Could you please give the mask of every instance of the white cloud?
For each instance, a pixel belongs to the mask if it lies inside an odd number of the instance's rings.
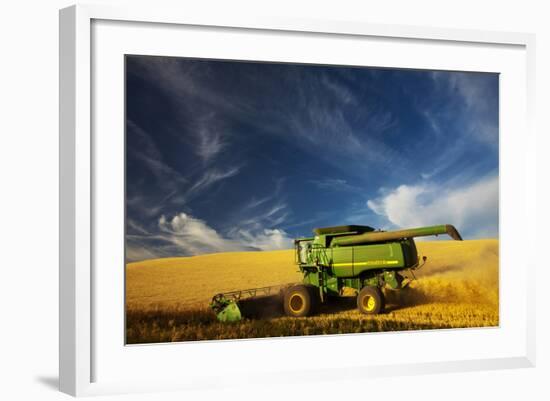
[[[158,227],[163,234],[162,238],[180,248],[182,253],[187,254],[195,254],[241,250],[240,244],[230,239],[223,238],[216,230],[210,227],[203,221],[184,213],[179,213],[169,220],[163,215],[159,218]]]
[[[411,227],[442,224],[453,224],[468,237],[472,238],[486,236],[498,236],[498,221],[499,189],[498,176],[490,176],[459,188],[447,188],[433,184],[403,185],[386,192],[382,197],[367,201],[368,207],[377,214],[386,217],[389,222],[398,227]]]
[[[144,235],[139,234],[127,236],[127,260],[131,261],[175,255],[186,256],[220,252],[243,251],[288,249],[292,247],[292,240],[284,230],[275,228],[265,228],[256,226],[251,228],[241,228],[237,230],[233,230],[227,235],[222,235],[204,221],[185,213],[178,213],[170,219],[163,215],[158,220],[159,233]]]
[[[264,229],[254,234],[246,230],[239,230],[236,232],[237,240],[244,245],[263,251],[283,249],[288,249],[292,247],[292,239],[288,237],[287,233],[283,230],[279,229]]]

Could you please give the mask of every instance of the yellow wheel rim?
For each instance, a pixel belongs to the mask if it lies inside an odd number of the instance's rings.
[[[376,306],[376,302],[375,298],[369,295],[367,295],[363,298],[363,302],[362,303],[365,310],[370,312],[374,310]]]
[[[292,294],[289,300],[289,306],[292,312],[295,313],[299,313],[303,311],[305,307],[305,301],[304,297],[300,294]]]

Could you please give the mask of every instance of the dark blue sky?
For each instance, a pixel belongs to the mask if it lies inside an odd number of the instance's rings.
[[[226,251],[290,248],[292,238],[309,235],[314,227],[347,224],[364,224],[384,229],[446,223],[455,224],[465,238],[496,237],[498,233],[498,74],[489,74],[223,61],[141,56],[127,56],[126,67],[127,87],[127,259],[131,260]]]

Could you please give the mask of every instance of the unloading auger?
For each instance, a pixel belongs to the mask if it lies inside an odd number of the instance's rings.
[[[349,296],[350,292],[357,294],[357,308],[364,314],[378,314],[384,310],[385,301],[382,289],[386,288],[398,290],[406,287],[414,277],[413,271],[421,266],[427,260],[426,256],[419,258],[414,238],[419,237],[446,234],[455,240],[463,240],[454,225],[443,225],[415,228],[392,231],[380,231],[368,226],[358,225],[349,225],[320,228],[315,229],[313,237],[295,239],[295,261],[303,275],[303,282],[279,286],[257,288],[218,294],[214,296],[210,305],[220,321],[228,322],[241,320],[239,302],[244,299],[270,295],[280,295],[283,302],[283,309],[288,316],[303,317],[312,314],[319,304],[327,302],[330,297]],[[411,272],[410,277],[404,272]]]

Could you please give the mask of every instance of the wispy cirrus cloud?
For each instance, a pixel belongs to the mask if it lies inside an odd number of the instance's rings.
[[[196,149],[197,154],[204,162],[208,162],[214,158],[223,151],[226,146],[226,143],[222,135],[219,131],[211,131],[209,127],[205,127],[198,131],[198,135],[199,139]]]
[[[287,220],[292,213],[286,201],[286,197],[283,189],[285,178],[278,178],[274,183],[272,191],[266,194],[262,194],[253,190],[252,195],[248,200],[237,206],[232,216],[226,219],[226,230],[230,233],[240,230],[247,231],[262,231],[265,229],[275,229]]]
[[[414,172],[425,180],[440,179],[450,174],[457,175],[456,169],[460,168],[465,175],[468,169],[475,176],[483,168],[473,164],[472,160],[479,165],[498,158],[499,128],[498,113],[498,78],[497,74],[439,71],[423,72],[424,79],[419,80],[417,84],[406,87],[406,96],[410,98],[415,118],[411,120],[418,134],[416,145],[419,154],[424,156],[413,163],[405,156],[406,162],[410,164],[409,170]],[[424,154],[424,149],[430,150],[429,154]]]
[[[256,208],[250,214],[250,209],[246,208],[242,208],[230,221],[231,227],[228,228],[228,232],[232,235],[239,232],[260,232],[266,229],[273,230],[280,226],[285,222],[286,222],[290,214],[287,204],[280,200],[276,200],[267,204],[262,204],[262,207]]]
[[[205,163],[212,161],[218,155],[229,146],[228,135],[224,120],[220,115],[231,116],[238,120],[245,116],[253,115],[252,110],[246,99],[236,98],[234,94],[228,92],[222,93],[211,85],[208,63],[183,63],[181,59],[160,57],[141,58],[137,57],[133,62],[135,66],[133,72],[146,80],[153,80],[167,96],[172,106],[179,111],[181,116],[177,120],[179,125],[186,128],[190,135],[181,136],[183,143],[187,146],[191,145],[196,155]],[[192,138],[192,143],[187,142]]]
[[[344,104],[353,103],[357,103],[357,98],[356,94],[352,91],[348,85],[333,77],[331,77],[326,74],[321,76],[321,80],[320,84],[324,86],[327,90],[332,92],[340,102]]]
[[[143,227],[132,219],[128,218],[127,220],[126,218],[126,224],[127,232],[131,234],[144,235],[149,235],[151,234],[147,229]]]
[[[211,83],[211,64],[206,60],[195,60],[195,62],[181,62],[185,59],[166,57],[137,57],[132,60],[135,67],[132,71],[148,81],[153,80],[166,94],[170,95],[171,101],[176,102],[180,107],[197,111],[197,102],[202,103],[208,107],[207,115],[213,110],[228,113],[245,113],[251,111],[252,105],[247,101],[237,97],[231,93],[221,93]]]
[[[192,116],[186,117],[186,124],[188,125],[189,136],[193,139],[192,148],[197,157],[202,161],[204,165],[215,163],[218,156],[222,155],[224,151],[230,147],[230,135],[223,118],[219,117],[215,112],[210,111],[197,112]],[[177,107],[184,107],[175,101]]]
[[[228,166],[216,165],[211,161],[226,145],[215,135],[201,133],[203,140],[202,145],[197,147],[197,152],[205,162],[210,162],[207,167],[191,169],[184,174],[166,162],[152,136],[132,121],[128,119],[127,124],[128,134],[132,145],[128,151],[129,156],[146,168],[154,179],[157,187],[156,191],[147,193],[142,191],[140,197],[134,197],[134,201],[127,202],[129,206],[135,209],[145,216],[158,216],[169,204],[182,206],[219,182],[234,176],[238,174],[243,166]]]
[[[138,212],[145,217],[156,217],[163,213],[164,210],[176,207],[182,208],[206,191],[223,181],[237,175],[242,167],[231,167],[227,169],[210,168],[200,173],[199,177],[190,177],[185,180],[185,185],[175,185],[173,190],[167,191],[160,193],[152,193],[148,195],[132,198],[127,203],[128,207]],[[170,182],[168,177],[164,178]]]
[[[498,98],[494,83],[488,79],[488,74],[478,73],[453,73],[433,71],[431,75],[437,90],[447,94],[459,94],[453,101],[444,103],[447,110],[440,110],[441,115],[449,117],[459,118],[463,121],[465,129],[470,137],[491,146],[498,147]],[[440,122],[428,113],[428,117],[432,117],[432,123],[439,127]]]
[[[243,124],[301,147],[313,157],[322,159],[331,164],[340,165],[342,161],[353,162],[360,171],[370,163],[391,164],[399,155],[398,151],[382,139],[382,134],[396,126],[397,117],[389,110],[374,103],[361,103],[353,83],[328,73],[306,74],[304,67],[296,66],[282,72],[278,88],[266,87],[266,82],[254,74],[247,76],[245,91],[249,96],[242,96],[240,88],[224,84],[225,90],[220,91],[216,82],[212,80],[211,64],[207,62],[187,63],[175,58],[152,58],[133,61],[141,67],[135,71],[148,79],[154,79],[157,84],[170,98],[175,107],[181,110],[186,119],[181,121],[194,139],[193,149],[202,161],[209,161],[229,150],[232,145],[229,139],[232,135],[243,135],[231,128],[235,123]],[[276,98],[279,92],[291,97],[292,101],[281,102]]]
[[[188,193],[190,195],[197,192],[203,191],[217,182],[234,176],[240,171],[241,167],[231,167],[230,169],[224,170],[213,169],[205,171],[199,179],[189,188]]]
[[[245,206],[244,208],[247,209],[254,209],[265,204],[273,199],[273,196],[269,195],[264,197],[256,198],[254,195],[251,199]]]
[[[171,202],[174,204],[178,204],[182,205],[187,203],[198,196],[205,191],[206,191],[217,183],[226,179],[236,176],[242,168],[241,166],[236,166],[225,169],[209,168],[202,172],[198,178],[196,178],[192,185],[179,193],[179,195],[172,197]]]
[[[362,189],[349,184],[345,179],[329,178],[324,178],[326,179],[310,180],[308,181],[314,185],[318,188],[322,190],[328,190],[340,192],[358,192]]]
[[[381,135],[392,128],[395,123],[395,119],[391,112],[380,110],[375,107],[362,106],[359,110],[355,107],[349,110],[345,104],[335,105],[328,101],[324,101],[322,94],[316,99],[310,98],[311,92],[299,100],[298,112],[290,112],[284,115],[284,120],[288,125],[287,132],[291,135],[289,139],[302,146],[303,150],[336,166],[341,166],[345,160],[348,165],[353,164],[359,173],[374,163],[390,164],[400,153],[387,143],[380,139]],[[318,92],[323,93],[322,88],[318,88]]]
[[[129,150],[129,156],[140,160],[148,169],[156,179],[158,185],[164,186],[169,185],[187,183],[188,180],[178,171],[169,165],[164,159],[160,150],[150,135],[143,129],[136,124],[131,120],[127,120],[127,126],[128,134],[131,138],[131,142],[132,146]]]

